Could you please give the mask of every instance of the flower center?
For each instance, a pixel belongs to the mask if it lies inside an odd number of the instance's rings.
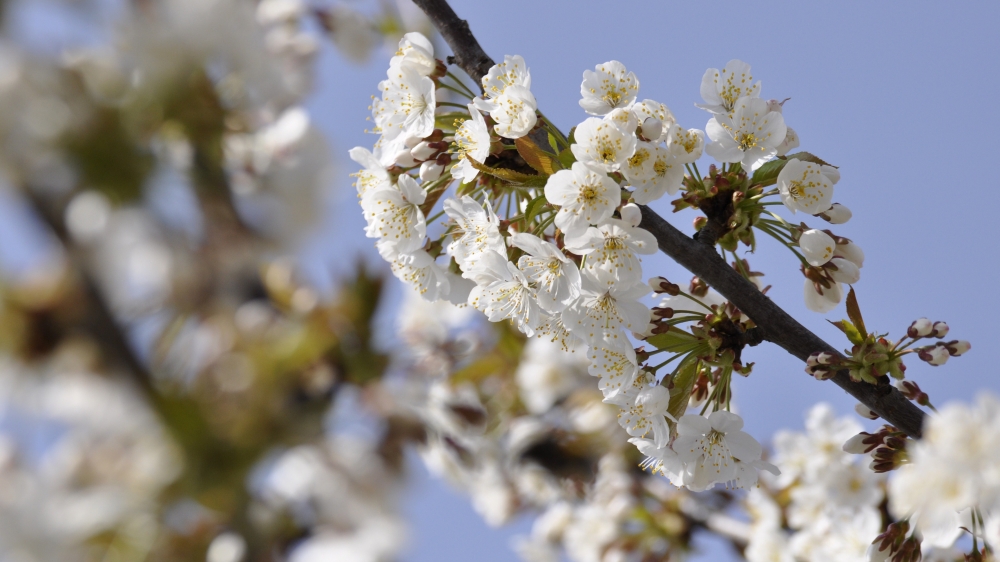
[[[640,149],[635,152],[633,156],[628,159],[628,163],[630,167],[635,168],[640,168],[649,157],[649,151],[645,149]]]
[[[757,137],[752,133],[741,133],[737,136],[736,140],[739,146],[742,151],[746,151],[753,148],[757,145],[758,141]]]

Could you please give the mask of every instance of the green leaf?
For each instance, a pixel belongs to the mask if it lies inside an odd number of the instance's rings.
[[[831,166],[836,168],[837,167],[808,152],[800,152],[788,155],[784,158],[791,159],[796,159],[821,165]]]
[[[787,160],[781,158],[767,162],[755,171],[751,179],[751,185],[771,186],[775,184],[778,176],[783,168],[787,164]]]
[[[530,166],[538,172],[547,176],[555,173],[557,165],[551,154],[544,151],[536,144],[525,136],[514,140],[517,151],[528,164]]]
[[[575,156],[569,148],[567,148],[560,152],[557,157],[560,163],[564,169],[570,169],[572,165],[576,160]]]
[[[863,336],[867,336],[868,332],[865,325],[856,296],[854,289],[851,286],[846,301],[846,305],[848,316]]]
[[[814,163],[821,165],[831,165],[817,156],[807,152],[799,152],[772,160],[766,163],[756,170],[751,179],[751,185],[771,186],[775,184],[781,171],[790,159],[794,159]]]
[[[574,127],[570,129],[567,139],[570,145],[575,144],[575,133],[576,127]]]
[[[540,195],[529,202],[525,211],[525,219],[527,224],[531,224],[532,220],[537,214],[548,202],[544,195]]]
[[[692,354],[683,359],[673,380],[673,387],[670,391],[670,398],[668,406],[668,413],[678,420],[687,410],[689,399],[697,379],[699,360]]]
[[[550,132],[547,136],[549,144],[553,152],[558,152],[559,143],[556,137]]]
[[[692,342],[698,341],[697,337],[685,331],[670,325],[668,332],[654,335],[644,340],[658,349],[670,351],[686,350]]]
[[[845,333],[850,342],[855,345],[861,345],[865,342],[865,337],[849,320],[842,320],[838,322],[829,321],[830,323]]]
[[[478,162],[471,158],[467,158],[467,161],[471,163],[473,167],[485,174],[501,179],[515,186],[532,187],[542,187],[547,183],[548,176],[532,175],[517,172],[513,170],[501,168],[492,168]]]

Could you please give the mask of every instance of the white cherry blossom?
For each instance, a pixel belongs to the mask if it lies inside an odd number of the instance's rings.
[[[532,337],[542,318],[542,313],[527,279],[521,271],[504,256],[494,251],[486,251],[480,257],[475,267],[466,271],[463,276],[472,279],[477,285],[469,295],[469,304],[483,312],[491,322],[497,322],[508,318],[527,336]]]
[[[674,115],[666,105],[651,99],[647,99],[631,105],[631,111],[636,116],[638,124],[644,124],[650,119],[654,119],[659,123],[661,127],[659,135],[651,136],[646,136],[647,140],[654,143],[666,140],[666,135],[676,123]]]
[[[379,190],[392,187],[392,178],[379,158],[380,152],[377,148],[374,153],[362,147],[353,147],[349,153],[351,159],[364,168],[352,175],[357,178],[355,185],[357,189],[359,199],[364,201],[366,196]]]
[[[510,237],[510,243],[527,253],[518,259],[517,266],[536,290],[536,297],[542,309],[550,313],[560,312],[571,302],[579,297],[581,282],[580,272],[576,264],[553,244],[528,233],[516,233]]]
[[[576,143],[571,146],[572,153],[580,163],[588,164],[594,168],[608,172],[613,172],[622,167],[635,151],[637,139],[634,133],[623,132],[615,122],[595,117],[591,117],[582,122],[576,129],[574,135]]]
[[[450,284],[446,270],[436,262],[425,250],[421,249],[408,253],[397,253],[390,244],[380,243],[376,245],[384,260],[390,263],[391,270],[397,278],[411,286],[425,299],[432,302],[449,297]]]
[[[617,108],[626,108],[634,102],[639,88],[639,83],[634,73],[628,71],[623,64],[618,61],[613,60],[602,64],[597,65],[594,71],[585,70],[583,74],[583,81],[581,85],[581,98],[579,105],[588,113],[592,115],[604,115]]]
[[[463,183],[471,183],[477,176],[480,171],[471,164],[470,159],[482,164],[488,156],[490,152],[491,139],[489,130],[482,115],[472,103],[468,105],[471,119],[464,121],[455,134],[455,144],[457,148],[458,163],[452,168],[452,175]]]
[[[840,283],[833,283],[831,287],[817,287],[813,281],[805,278],[804,291],[804,296],[806,307],[813,312],[822,313],[826,313],[831,311],[839,304],[843,297],[843,289]]]
[[[488,201],[485,202],[485,208],[466,194],[460,200],[452,198],[446,199],[443,204],[443,210],[456,223],[452,233],[456,237],[447,247],[448,252],[465,271],[475,267],[477,259],[485,252],[492,251],[506,256],[506,246],[499,229],[499,220]]]
[[[433,133],[436,102],[436,95],[434,83],[430,78],[421,75],[407,65],[389,69],[388,78],[379,84],[379,88],[382,93],[382,98],[373,100],[372,112],[374,122],[386,141],[410,138],[423,138]],[[384,146],[383,150],[388,151],[389,146]]]
[[[689,129],[685,130],[679,125],[674,124],[664,135],[667,143],[667,148],[676,159],[679,164],[685,164],[697,161],[702,155],[704,148],[704,132],[697,129]]]
[[[779,174],[777,180],[777,185],[781,199],[787,208],[793,212],[802,211],[811,214],[818,214],[831,209],[834,182],[829,174],[824,173],[823,167],[818,164],[790,158]]]
[[[760,460],[762,449],[760,444],[750,435],[742,431],[743,421],[740,416],[727,411],[717,411],[706,417],[695,415],[685,415],[678,420],[677,429],[678,433],[672,447],[684,465],[684,470],[679,478],[685,486],[694,491],[706,490],[718,483],[728,483],[740,479],[736,482],[737,488],[749,482],[748,473],[763,469],[778,475],[778,469],[769,463]]]
[[[785,137],[786,128],[782,114],[768,110],[767,102],[759,98],[744,97],[738,100],[732,112],[716,115],[706,125],[706,133],[713,142],[705,147],[705,151],[718,161],[731,163],[740,162],[745,170],[752,172],[776,155],[777,147]]]
[[[759,98],[760,90],[760,81],[754,83],[749,64],[733,58],[722,70],[710,68],[704,73],[701,85],[701,95],[706,104],[696,104],[696,106],[715,114],[722,114],[732,112],[741,97]],[[783,133],[780,138],[785,138]]]
[[[496,123],[494,129],[497,134],[506,138],[520,138],[527,134],[535,125],[537,121],[536,111],[537,103],[530,90],[531,82],[530,73],[523,58],[519,55],[511,56],[507,54],[503,62],[494,65],[482,80],[485,98],[477,97],[473,101],[476,107],[490,115]]]
[[[667,412],[670,399],[670,393],[666,387],[656,384],[638,388],[632,387],[611,397],[606,398],[605,402],[616,404],[621,408],[618,418],[620,425],[633,437],[644,438],[652,432],[654,444],[659,448],[665,447],[670,440],[670,430],[666,420],[678,421]]]
[[[618,185],[604,173],[591,168],[580,162],[575,162],[569,170],[560,170],[549,178],[544,189],[546,199],[551,203],[561,206],[555,218],[555,225],[567,233],[576,233],[611,216],[621,200],[621,191]]]
[[[631,285],[642,282],[642,272],[640,254],[651,255],[659,251],[655,237],[646,230],[628,225],[619,219],[612,218],[604,221],[596,227],[591,227],[575,236],[567,236],[565,242],[567,249],[575,254],[588,256],[583,270],[596,281],[608,286],[619,284]]]
[[[607,287],[583,276],[581,291],[581,296],[563,312],[563,321],[569,331],[589,344],[605,341],[626,340],[623,330],[638,330],[645,327],[649,322],[650,314],[649,308],[637,300],[651,292],[646,284],[627,285],[617,284]]]
[[[660,198],[665,194],[673,195],[680,189],[684,176],[684,167],[682,162],[667,149],[640,141],[632,157],[627,160],[627,166],[622,168],[623,173],[629,181],[629,185],[633,188],[632,195],[633,200],[639,204],[647,204]]]
[[[790,127],[786,127],[786,134],[784,140],[778,145],[776,155],[780,157],[786,155],[791,150],[800,146],[800,140],[798,135],[795,130]]]
[[[599,377],[598,388],[603,392],[605,399],[613,398],[620,392],[631,387],[639,371],[635,353],[630,342],[625,339],[620,339],[613,342],[598,341],[592,344],[588,350],[588,357],[590,361],[588,371],[592,376]]]
[[[426,235],[426,219],[419,207],[424,202],[426,195],[422,189],[410,175],[400,175],[394,188],[379,189],[371,194],[366,213],[368,224],[366,235],[371,238],[379,238],[381,243],[390,246],[396,253],[409,253],[423,247]]]
[[[409,67],[421,76],[430,76],[436,70],[437,62],[434,56],[433,46],[429,39],[419,32],[408,32],[400,39],[396,53],[390,60],[390,68]]]

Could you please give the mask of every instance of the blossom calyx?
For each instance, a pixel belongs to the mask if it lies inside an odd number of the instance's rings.
[[[678,285],[672,283],[664,277],[658,276],[650,279],[648,283],[653,291],[658,294],[667,294],[671,296],[676,296],[680,293],[680,289]]]

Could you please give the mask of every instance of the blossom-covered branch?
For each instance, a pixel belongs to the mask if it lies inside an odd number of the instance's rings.
[[[698,243],[678,231],[648,207],[643,206],[641,227],[653,233],[661,250],[719,292],[749,317],[763,331],[765,339],[777,344],[800,359],[805,360],[813,353],[824,351],[839,354],[835,349],[800,324],[733,269],[729,267],[710,244]],[[467,22],[459,18],[445,0],[413,0],[429,16],[455,54],[454,62],[479,83],[493,64],[471,33]],[[886,381],[879,386],[852,380],[845,369],[833,375],[832,380],[851,395],[910,436],[920,437],[924,414]],[[719,236],[713,234],[711,242]]]

